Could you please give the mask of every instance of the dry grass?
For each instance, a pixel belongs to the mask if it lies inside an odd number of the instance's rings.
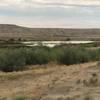
[[[84,98],[90,96],[90,97],[93,96],[94,100],[99,100],[95,98],[100,98],[99,93],[100,93],[100,89],[99,80],[100,80],[99,76],[100,70],[98,66],[97,67],[97,62],[92,62],[90,63],[80,64],[76,65],[72,65],[68,66],[64,65],[54,65],[56,64],[43,65],[31,66],[31,69],[30,69],[26,71],[20,72],[6,73],[0,72],[0,97],[7,97],[8,99],[9,100],[14,100],[13,98],[17,96],[22,96],[27,97],[26,100],[35,100],[36,97],[37,99],[38,100],[39,100],[39,97],[41,97],[41,100],[58,100],[59,98],[63,98],[60,100],[65,100],[64,98],[68,99],[69,100],[68,98],[71,98],[71,100],[80,100],[84,100]],[[97,76],[96,77],[98,80],[95,85],[91,83],[88,84],[90,85],[84,85],[84,83],[83,81],[85,80],[90,82],[91,78],[93,79],[92,75],[94,74],[95,72]],[[32,99],[33,98],[35,99]]]

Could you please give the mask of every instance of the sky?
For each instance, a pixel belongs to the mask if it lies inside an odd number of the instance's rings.
[[[14,24],[28,27],[51,28],[100,28],[100,0],[0,0],[0,24]]]

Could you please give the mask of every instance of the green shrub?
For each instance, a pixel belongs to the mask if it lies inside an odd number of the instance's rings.
[[[7,72],[14,71],[23,70],[25,65],[25,59],[22,55],[21,51],[19,50],[11,50],[7,49],[7,50],[0,51],[0,70]]]
[[[63,53],[60,59],[60,63],[65,64],[73,64],[77,63],[86,62],[90,60],[90,56],[88,50],[81,48],[76,48],[70,47],[72,48],[67,48],[62,51]]]
[[[27,49],[25,53],[26,63],[27,64],[45,64],[49,62],[50,60],[50,56],[49,51],[43,48],[37,48],[35,49]]]
[[[14,71],[24,70],[26,68],[25,65],[38,64],[46,64],[50,62],[55,62],[59,64],[72,64],[81,63],[85,62],[92,61],[100,60],[100,49],[95,50],[87,49],[80,47],[60,46],[59,46],[52,48],[44,47],[40,47],[24,48],[26,47],[22,48],[16,48],[12,49],[10,48],[0,49],[0,70],[3,71],[7,72]]]

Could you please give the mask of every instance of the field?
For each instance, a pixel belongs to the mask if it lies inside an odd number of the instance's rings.
[[[95,49],[93,48],[94,44],[87,44],[83,45],[77,44],[79,45],[65,45],[57,46],[52,48],[46,47],[41,46],[28,48],[26,47],[22,47],[14,48],[16,47],[10,48],[6,47],[4,48],[0,48],[0,71],[1,69],[0,76],[0,100],[98,100],[100,97],[100,61],[99,63],[100,55],[100,50],[98,45],[96,45]]]
[[[50,28],[46,29],[36,28],[29,28],[13,25],[6,25],[0,24],[0,100],[99,100],[100,98],[100,34],[100,30],[98,29],[55,29]]]
[[[26,71],[21,72],[17,72],[9,73],[0,72],[0,94],[1,100],[6,100],[6,96],[7,98],[7,100],[99,100],[100,96],[100,66],[98,62],[89,62],[91,63],[87,63],[74,65],[66,66],[68,65],[61,65],[61,66],[53,64],[39,65],[31,66],[31,69]]]

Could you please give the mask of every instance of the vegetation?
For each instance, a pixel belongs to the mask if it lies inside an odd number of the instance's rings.
[[[66,65],[73,64],[82,63],[90,61],[100,60],[100,49],[95,50],[87,49],[80,47],[70,47],[60,46],[52,48],[44,47],[40,46],[42,47],[24,48],[26,47],[20,48],[1,48],[0,51],[0,70],[3,71],[7,72],[23,70],[26,68],[25,65],[38,64],[46,64],[50,62],[54,62],[60,64],[68,64]]]
[[[26,97],[22,96],[17,96],[13,99],[16,100],[26,100]]]
[[[0,100],[7,100],[7,97],[1,97]]]
[[[94,100],[92,96],[87,96],[83,99],[86,100]]]

